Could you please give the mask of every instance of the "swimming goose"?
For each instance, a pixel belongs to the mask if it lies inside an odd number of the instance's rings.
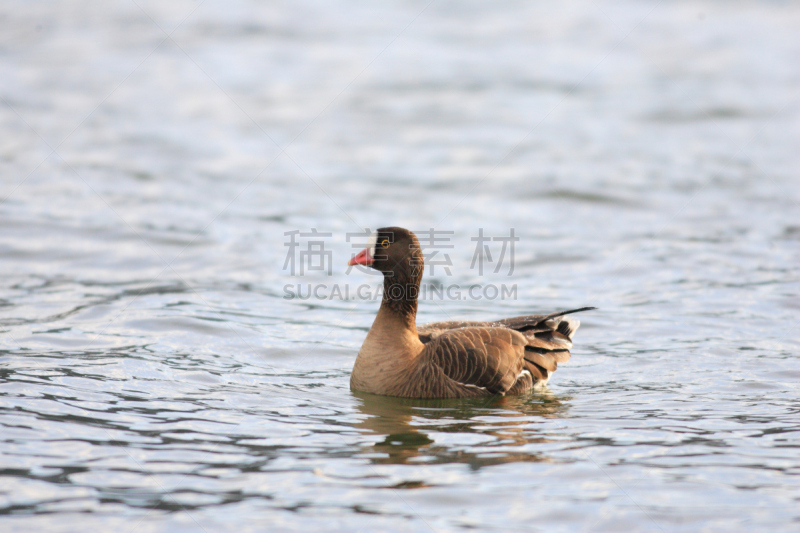
[[[543,315],[533,315],[502,319],[493,322],[449,321],[416,326],[417,301],[423,270],[423,258],[418,240],[412,232],[398,227],[380,228],[370,235],[366,248],[350,260],[349,265],[366,265],[384,273],[383,299],[380,308],[355,361],[350,384],[352,390],[384,395],[413,398],[456,398],[524,394],[547,382],[558,363],[569,361],[572,336],[579,326],[579,322],[564,315],[595,308],[589,307]]]

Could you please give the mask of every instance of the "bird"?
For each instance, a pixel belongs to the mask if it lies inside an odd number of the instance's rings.
[[[419,241],[413,232],[399,227],[379,228],[369,235],[366,248],[350,259],[348,265],[363,265],[377,270],[383,274],[384,281],[382,301],[375,319],[356,357],[350,381],[350,390],[388,396],[426,399],[469,398],[526,394],[546,384],[559,363],[569,361],[573,335],[580,325],[579,321],[566,315],[596,309],[589,307],[540,315],[528,315],[485,322],[473,321],[445,321],[416,326],[418,299],[424,263]]]

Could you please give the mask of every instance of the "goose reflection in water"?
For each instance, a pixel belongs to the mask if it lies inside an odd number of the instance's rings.
[[[363,455],[375,464],[427,464],[460,463],[467,464],[474,470],[493,465],[518,462],[549,462],[549,457],[531,448],[531,444],[547,443],[556,440],[536,429],[541,418],[558,418],[566,415],[568,397],[559,396],[545,391],[534,396],[498,397],[490,399],[428,400],[392,398],[365,393],[353,393],[358,399],[357,409],[366,416],[362,421],[353,425],[356,429],[367,430],[382,438],[373,444],[363,446]],[[440,434],[453,435],[452,440]]]

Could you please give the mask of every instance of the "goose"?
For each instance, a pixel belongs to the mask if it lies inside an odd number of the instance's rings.
[[[445,321],[416,326],[418,296],[424,265],[419,241],[412,231],[398,227],[379,228],[369,236],[366,248],[350,259],[348,265],[364,265],[377,270],[384,275],[383,297],[380,308],[357,356],[350,380],[351,390],[389,396],[412,398],[462,398],[526,394],[546,384],[558,363],[570,360],[571,338],[581,323],[567,315],[596,308],[588,307],[542,315],[521,316],[488,322],[468,321]]]

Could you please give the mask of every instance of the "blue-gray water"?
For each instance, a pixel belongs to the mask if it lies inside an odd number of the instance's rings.
[[[4,531],[460,531],[797,531],[800,526],[800,61],[800,7],[794,2],[450,2],[160,2],[4,2],[0,10],[0,527]],[[284,298],[286,284],[376,285],[375,278],[345,267],[353,249],[345,234],[386,225],[451,231],[452,276],[439,271],[425,279],[441,285],[517,284],[517,299],[422,301],[419,321],[491,318],[593,305],[601,309],[583,314],[572,361],[561,365],[545,392],[497,401],[408,401],[350,393],[349,372],[378,302]],[[331,270],[292,276],[284,267],[290,230],[330,232]],[[518,235],[513,273],[470,270],[479,229],[492,236]]]

